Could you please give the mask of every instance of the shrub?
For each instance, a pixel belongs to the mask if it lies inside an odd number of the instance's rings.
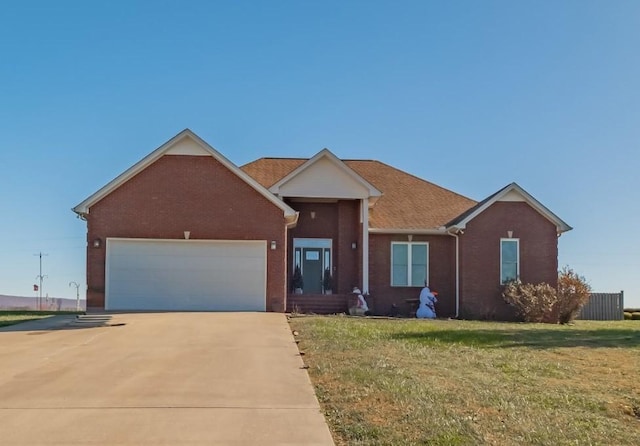
[[[640,312],[634,312],[633,314],[632,312],[631,319],[634,320],[640,320]]]
[[[325,292],[327,292],[332,291],[333,287],[333,280],[330,269],[328,266],[324,271],[323,282],[323,288]]]
[[[631,320],[632,318],[632,313],[628,312],[625,311],[624,314],[624,320]]]
[[[294,290],[297,289],[302,289],[304,286],[303,278],[301,272],[300,266],[296,264],[292,280],[292,287]]]
[[[551,317],[557,298],[555,289],[548,284],[544,283],[536,284],[523,283],[517,280],[511,281],[504,285],[502,295],[505,301],[514,306],[518,314],[527,322],[554,322]]]
[[[503,299],[515,308],[519,316],[528,322],[569,323],[577,316],[581,308],[588,302],[591,292],[591,288],[584,277],[580,276],[566,265],[558,274],[558,285],[556,289],[545,283],[533,284],[523,283],[518,280],[509,282],[503,286],[502,291]]]
[[[578,314],[581,308],[588,302],[591,292],[591,288],[584,277],[580,276],[566,265],[559,273],[558,277],[557,300],[555,304],[554,313],[557,314],[558,322],[565,324],[571,322]]]

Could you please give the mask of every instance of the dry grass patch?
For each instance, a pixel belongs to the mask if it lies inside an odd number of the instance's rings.
[[[572,326],[452,321],[391,320],[339,317],[299,317],[289,322],[297,330],[313,382],[337,443],[347,445],[431,444],[435,445],[590,444],[636,445],[640,443],[640,400],[640,383],[637,378],[640,367],[640,326],[631,322],[579,322]]]

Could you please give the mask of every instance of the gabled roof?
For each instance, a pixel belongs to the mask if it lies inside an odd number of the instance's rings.
[[[328,176],[332,177],[330,183],[337,180],[340,176],[348,178],[350,182],[355,184],[359,194],[366,190],[366,197],[370,199],[370,204],[374,203],[376,199],[383,194],[364,178],[358,174],[330,151],[325,148],[312,157],[301,164],[288,173],[274,184],[269,187],[269,191],[279,196],[283,196],[282,191],[286,185],[298,177],[303,177],[306,182],[305,173],[311,170],[323,160],[327,160],[332,170],[323,172]],[[327,182],[323,181],[324,185],[314,186],[321,190]]]
[[[449,221],[476,204],[475,201],[414,176],[378,161],[370,160],[343,160],[344,164],[376,189],[382,193],[369,213],[369,225],[372,232],[399,231],[438,231]],[[262,158],[240,167],[268,189],[306,163],[309,159],[273,158]]]
[[[522,201],[526,202],[533,208],[555,225],[559,234],[568,231],[573,228],[548,209],[516,183],[513,182],[488,197],[449,222],[445,225],[448,230],[455,229],[464,229],[469,221],[473,219],[488,208],[497,201],[502,201],[509,195],[514,193],[521,197]]]
[[[297,219],[297,212],[273,195],[261,184],[230,161],[202,139],[189,129],[185,129],[162,145],[103,187],[73,208],[73,211],[82,217],[89,213],[92,206],[118,188],[161,157],[175,149],[173,153],[180,154],[185,153],[183,148],[176,148],[179,143],[189,139],[196,145],[195,150],[205,155],[210,155],[263,196],[283,211],[285,217],[289,223],[294,223]],[[193,151],[194,149],[185,149]]]

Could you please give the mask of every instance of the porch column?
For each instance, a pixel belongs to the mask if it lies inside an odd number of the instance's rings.
[[[362,284],[362,292],[366,295],[369,291],[369,255],[368,214],[368,198],[363,198],[361,202],[362,210],[361,216],[362,220]]]

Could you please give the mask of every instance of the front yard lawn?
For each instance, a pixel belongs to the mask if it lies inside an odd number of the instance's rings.
[[[0,310],[0,327],[17,324],[18,323],[33,320],[45,318],[55,315],[64,314],[81,314],[74,312],[64,312],[42,311],[8,311]]]
[[[299,345],[325,415],[338,445],[640,445],[640,325],[635,321],[604,322],[580,321],[571,326],[443,320],[436,321],[310,316],[290,318],[291,327],[298,332]]]

